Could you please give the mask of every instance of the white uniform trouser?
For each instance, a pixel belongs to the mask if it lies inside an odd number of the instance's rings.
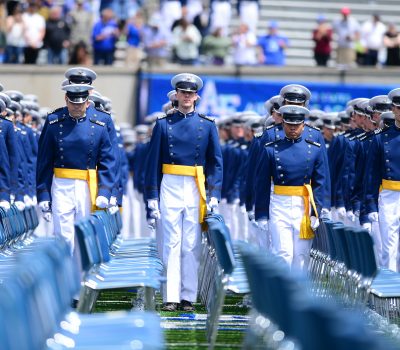
[[[276,255],[282,257],[292,269],[301,270],[305,270],[308,266],[310,250],[312,244],[312,240],[299,239],[301,221],[304,214],[304,204],[303,197],[299,196],[288,196],[271,194],[270,205],[270,214],[269,226],[272,242],[272,252]]]
[[[240,4],[239,13],[240,11],[240,19],[241,23],[245,23],[249,28],[251,32],[256,33],[257,33],[258,17],[259,10],[258,7],[257,2],[253,1],[242,1]]]
[[[371,229],[371,235],[373,239],[374,245],[374,249],[376,260],[377,263],[379,267],[382,266],[382,242],[380,229],[379,222],[372,222]]]
[[[249,222],[247,213],[244,206],[239,206],[238,204],[237,208],[238,226],[238,239],[241,240],[248,242],[249,238]]]
[[[398,271],[399,249],[400,212],[400,191],[395,191],[383,189],[380,193],[378,202],[379,208],[379,223],[382,241],[382,266],[394,271]]]
[[[181,5],[180,1],[164,1],[162,5],[161,12],[163,23],[159,23],[163,26],[164,31],[167,33],[171,33],[171,28],[174,21],[180,19],[182,15]]]
[[[212,9],[210,21],[210,25],[211,31],[216,28],[221,27],[224,35],[227,35],[231,19],[231,6],[230,1],[216,1],[212,3]]]
[[[230,231],[230,233],[232,240],[238,240],[239,238],[239,229],[238,204],[232,203],[227,203],[226,206],[226,218],[225,216],[227,226]]]
[[[126,195],[123,196],[123,201],[122,205],[123,209],[122,216],[122,228],[121,233],[123,238],[125,239],[133,237],[135,232],[134,223],[135,216],[136,214],[134,210],[133,203],[134,199],[133,186],[133,180],[131,176],[129,176],[126,186]]]
[[[41,209],[40,209],[37,205],[35,209],[38,216],[38,218],[39,222],[37,227],[34,232],[35,236],[42,237],[50,237],[54,236],[54,228],[53,223],[52,221],[48,222],[43,218]]]
[[[164,302],[179,302],[185,300],[195,303],[197,297],[198,277],[199,262],[201,250],[201,230],[199,222],[199,192],[194,177],[188,176],[164,174],[161,185],[160,194],[161,228],[162,226],[162,250],[163,262],[166,273],[167,281],[165,285],[163,296]]]

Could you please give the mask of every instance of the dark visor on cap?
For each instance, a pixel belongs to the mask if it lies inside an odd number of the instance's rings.
[[[89,96],[88,90],[83,92],[66,92],[66,95],[68,99],[71,103],[81,103],[86,102]]]
[[[84,75],[71,75],[69,78],[69,83],[72,84],[86,84],[91,85],[92,83],[92,78],[88,76]]]
[[[306,101],[306,96],[305,94],[291,93],[287,93],[284,95],[284,99],[287,101],[292,102],[299,102],[301,103]]]
[[[396,96],[392,98],[392,103],[396,105],[400,105],[400,96]]]
[[[186,82],[180,82],[176,84],[176,89],[182,90],[185,91],[193,92],[197,92],[197,84],[192,82],[188,82],[184,81]]]

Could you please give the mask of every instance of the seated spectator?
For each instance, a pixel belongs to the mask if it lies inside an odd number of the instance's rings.
[[[119,30],[116,21],[112,18],[114,18],[114,14],[112,10],[108,8],[102,10],[101,15],[101,20],[97,22],[94,26],[92,33],[92,37],[94,53],[94,65],[102,64],[107,65],[112,65],[114,60],[115,45],[119,34]]]
[[[180,24],[173,30],[172,35],[173,44],[175,51],[178,63],[185,65],[192,65],[197,63],[199,56],[199,49],[201,42],[201,34],[193,24],[190,24],[186,19],[182,19]]]
[[[151,17],[149,21],[148,25],[143,28],[142,37],[144,49],[147,56],[146,59],[149,65],[164,65],[168,56],[168,45],[167,36],[161,28],[162,19],[160,13],[154,13]]]
[[[236,32],[232,37],[232,39],[234,50],[233,57],[234,55],[234,63],[237,65],[252,65],[256,64],[256,49],[257,39],[255,33],[251,32],[246,24],[242,23],[239,27]]]
[[[91,59],[88,47],[87,45],[84,41],[80,41],[72,47],[72,50],[69,62],[70,65],[88,66],[92,64]]]
[[[7,17],[6,22],[6,43],[4,62],[7,63],[23,63],[23,52],[25,45],[24,33],[25,29],[24,27],[24,23],[22,19],[22,12],[21,5],[17,4],[14,8],[12,14]]]
[[[332,30],[331,26],[327,22],[325,16],[322,15],[317,18],[317,28],[313,32],[313,40],[315,44],[314,49],[314,57],[316,62],[318,66],[327,66],[327,63],[330,57],[331,52]]]
[[[126,55],[126,64],[136,66],[141,61],[143,54],[141,46],[141,33],[143,25],[143,20],[142,16],[139,11],[135,16],[131,18],[131,20],[127,22],[124,31],[128,45]]]
[[[388,29],[384,36],[384,44],[387,49],[387,53],[386,64],[388,66],[399,66],[400,64],[400,35],[396,28],[395,24],[392,23],[388,25]]]
[[[62,18],[62,11],[61,7],[56,6],[50,9],[49,18],[46,23],[46,29],[44,41],[45,47],[47,48],[48,58],[48,64],[66,64],[68,60],[68,51],[69,43],[70,29],[67,23]]]
[[[289,42],[287,37],[278,33],[278,23],[275,21],[271,21],[268,26],[268,34],[260,37],[257,44],[259,48],[259,63],[267,65],[275,65],[280,66],[285,65],[285,49],[289,46]]]
[[[205,37],[203,41],[202,48],[204,55],[210,57],[212,64],[217,65],[223,65],[225,62],[225,57],[229,54],[229,50],[232,45],[232,40],[228,37],[222,35],[222,28],[218,27],[210,34]]]

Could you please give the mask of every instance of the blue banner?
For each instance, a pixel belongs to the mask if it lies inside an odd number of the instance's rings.
[[[264,104],[266,100],[275,95],[279,94],[280,89],[285,85],[295,83],[305,85],[312,93],[309,109],[321,109],[328,112],[344,110],[347,101],[354,98],[361,97],[370,98],[374,96],[387,94],[390,90],[396,87],[391,85],[374,85],[321,83],[302,81],[281,81],[243,77],[204,76],[200,77],[204,80],[204,87],[199,93],[201,100],[196,109],[200,112],[212,116],[227,115],[238,111],[253,110],[261,114],[265,114]],[[167,94],[172,88],[170,82],[173,75],[149,74],[143,74],[141,80],[139,102],[140,100],[140,119],[153,112],[160,111],[162,105],[168,101]]]

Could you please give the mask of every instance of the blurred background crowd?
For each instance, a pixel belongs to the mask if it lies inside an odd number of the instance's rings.
[[[143,63],[153,66],[169,64],[204,65],[286,65],[286,50],[291,46],[291,38],[280,27],[279,21],[270,16],[268,23],[260,23],[261,5],[259,1],[189,0],[147,0],[71,0],[67,1],[47,0],[30,0],[26,1],[2,1],[0,9],[0,61],[4,63],[98,65],[136,66]],[[384,20],[377,11],[363,21],[354,16],[350,7],[340,7],[334,17],[316,13],[312,22],[315,29],[307,31],[307,41],[312,43],[313,64],[320,66],[348,65],[389,66],[400,66],[400,35],[395,24]]]

